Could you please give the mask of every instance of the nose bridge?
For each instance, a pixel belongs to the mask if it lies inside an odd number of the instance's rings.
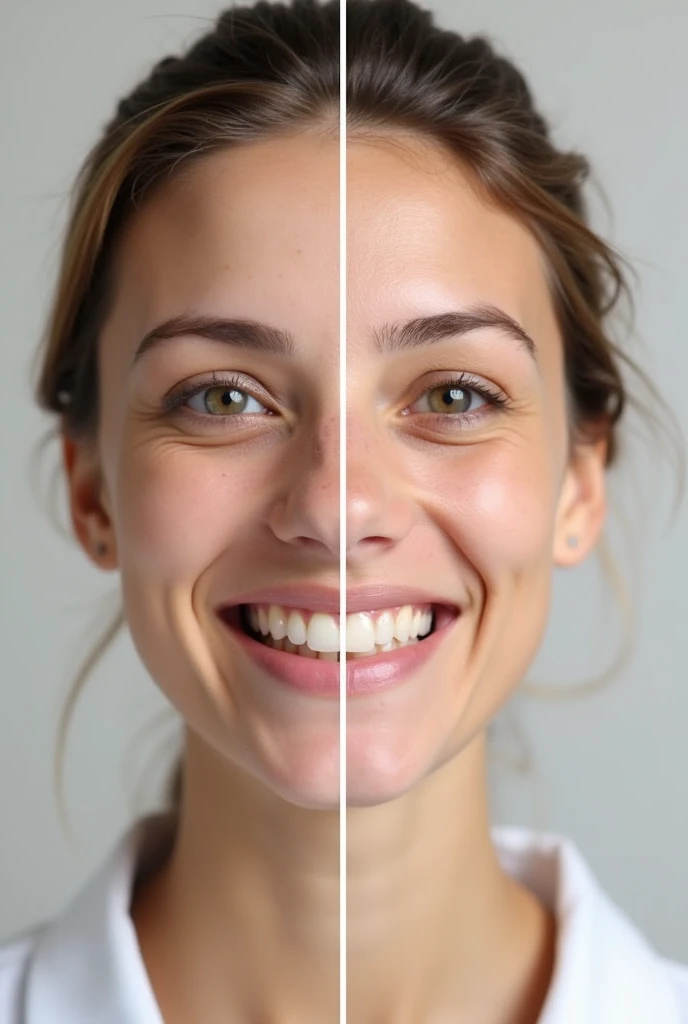
[[[368,419],[351,415],[347,418],[346,431],[346,456],[347,508],[367,496],[374,501],[376,496],[381,497],[385,486],[385,469],[383,462],[380,440],[374,426]]]
[[[270,514],[270,525],[275,535],[284,542],[311,549],[319,549],[330,557],[338,557],[340,526],[340,468],[339,417],[335,414],[313,424],[311,433],[305,432],[282,467],[280,484]]]
[[[346,538],[347,551],[352,554],[365,542],[387,545],[401,539],[411,527],[413,512],[403,480],[403,470],[391,446],[387,444],[383,430],[378,429],[373,418],[351,416],[347,421]]]
[[[294,501],[303,503],[306,514],[322,522],[325,530],[325,521],[331,521],[335,516],[338,523],[340,500],[340,450],[339,417],[333,414],[315,425],[314,432],[304,442],[298,458],[291,468],[293,475],[293,482],[291,488]]]

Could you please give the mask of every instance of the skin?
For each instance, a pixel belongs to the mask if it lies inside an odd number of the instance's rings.
[[[338,460],[339,189],[337,143],[314,134],[265,141],[205,158],[162,187],[131,220],[118,247],[113,302],[100,340],[102,409],[97,439],[64,443],[74,528],[87,553],[104,569],[119,569],[131,633],[149,672],[186,719],[186,792],[171,858],[135,894],[132,912],[148,973],[167,1024],[203,1021],[338,1021],[339,951],[338,706],[284,692],[248,662],[215,618],[213,607],[257,586],[306,581],[337,587],[339,523]],[[539,645],[549,608],[552,567],[580,562],[595,544],[604,518],[604,443],[570,451],[561,344],[540,249],[526,228],[478,194],[465,170],[427,143],[391,138],[351,142],[348,154],[347,583],[417,584],[463,611],[434,656],[403,685],[380,696],[358,697],[347,704],[348,1017],[362,1024],[442,1024],[460,1019],[497,1024],[535,1024],[551,977],[556,932],[549,912],[502,872],[491,844],[486,779],[485,727],[520,682]],[[537,362],[503,332],[492,327],[401,353],[379,353],[372,338],[382,325],[478,303],[494,303],[518,321],[536,343]],[[264,320],[294,335],[294,355],[277,357],[188,336],[152,348],[131,368],[137,344],[160,321],[188,311]],[[159,412],[161,397],[180,381],[205,377],[236,370],[276,414],[205,426]],[[468,422],[427,411],[432,386],[465,371],[509,399],[499,410],[475,395]],[[92,554],[99,540],[110,545],[105,557]]]

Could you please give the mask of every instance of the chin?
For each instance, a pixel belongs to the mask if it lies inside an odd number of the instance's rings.
[[[408,750],[402,751],[378,748],[359,751],[349,748],[347,760],[347,792],[346,797],[347,807],[372,807],[392,802],[402,797],[426,778],[429,770],[428,765],[410,758]]]
[[[329,756],[300,759],[296,762],[281,762],[279,766],[267,766],[261,773],[263,783],[279,797],[287,803],[306,810],[323,811],[338,811],[340,795],[340,778],[339,757],[338,750]]]

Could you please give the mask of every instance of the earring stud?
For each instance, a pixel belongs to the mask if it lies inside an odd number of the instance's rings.
[[[104,557],[108,550],[108,544],[102,541],[96,542],[95,549],[96,555],[99,557]]]
[[[577,548],[579,543],[579,538],[574,535],[569,535],[566,539],[567,546],[573,549]]]

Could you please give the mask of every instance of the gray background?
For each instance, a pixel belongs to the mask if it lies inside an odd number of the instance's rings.
[[[91,682],[75,716],[66,763],[66,786],[77,839],[70,841],[61,827],[52,793],[52,753],[58,712],[81,655],[116,594],[116,579],[100,576],[52,525],[45,509],[56,448],[38,465],[38,494],[31,484],[32,453],[46,425],[32,405],[27,381],[55,273],[66,195],[79,163],[117,99],[157,59],[197,33],[223,4],[198,0],[121,0],[116,4],[86,0],[3,0],[0,16],[0,188],[3,417],[1,530],[3,679],[0,710],[0,938],[55,912],[82,882],[132,817],[154,806],[176,736],[176,722],[138,664],[128,641],[120,641]],[[671,469],[646,448],[631,454],[633,472],[614,481],[617,507],[628,519],[627,531],[612,523],[612,536],[638,615],[632,659],[616,681],[586,696],[566,696],[565,686],[594,676],[615,655],[620,635],[618,614],[594,564],[556,578],[555,600],[547,638],[532,674],[556,699],[519,694],[497,725],[493,753],[494,820],[565,832],[578,843],[603,883],[663,953],[688,962],[686,728],[688,724],[683,587],[687,560],[688,510],[685,504],[670,531]],[[688,271],[685,185],[688,10],[685,0],[580,0],[553,4],[550,0],[436,0],[434,7],[448,27],[490,34],[525,71],[559,139],[588,153],[611,203],[611,213],[594,197],[595,223],[630,257],[639,275],[636,352],[686,426],[684,394],[688,363],[681,290]]]

